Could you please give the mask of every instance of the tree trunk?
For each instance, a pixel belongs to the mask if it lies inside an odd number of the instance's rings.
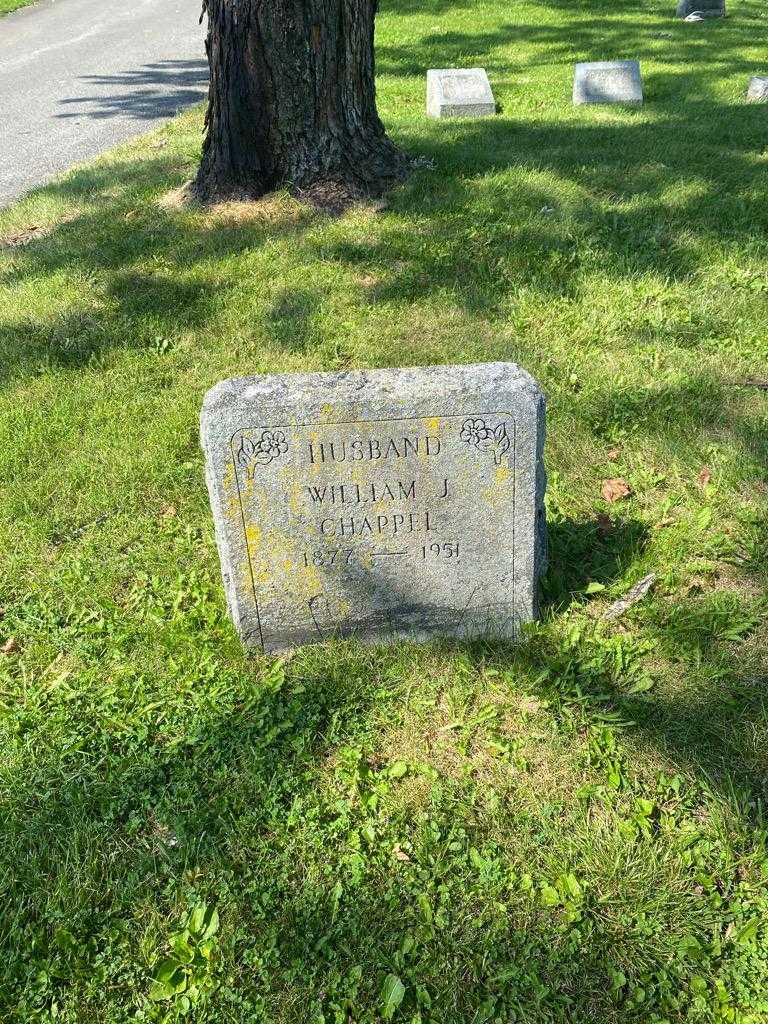
[[[209,101],[202,158],[195,183],[196,194],[205,201],[233,198],[254,198],[285,184],[298,191],[314,185],[327,185],[358,194],[379,194],[406,175],[410,160],[387,139],[375,105],[373,37],[377,0],[203,0],[208,17],[207,51],[210,68]]]

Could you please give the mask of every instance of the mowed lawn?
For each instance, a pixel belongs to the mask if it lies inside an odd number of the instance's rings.
[[[28,5],[37,0],[0,0],[0,16],[11,12]]]
[[[46,188],[0,214],[0,647],[0,1021],[93,1024],[170,1021],[359,1024],[389,1019],[415,1024],[768,1021],[768,717],[768,107],[742,103],[749,74],[768,73],[768,12],[760,0],[732,0],[726,21],[679,24],[672,1],[384,0],[378,32],[379,105],[390,134],[423,162],[383,211],[364,206],[334,220],[283,196],[202,213],[174,200],[198,161],[203,111],[197,111]],[[348,641],[300,651],[286,660],[245,657],[226,617],[196,422],[204,391],[229,375],[500,359],[520,362],[547,392],[550,556],[541,620],[519,647],[451,644],[365,648]],[[438,123],[423,116],[427,67],[486,66],[502,112],[485,121]],[[640,58],[647,100],[641,109],[570,106],[574,60]],[[603,610],[648,572],[658,576],[650,595],[618,621],[601,621]],[[625,479],[632,495],[612,504],[600,496],[603,480]]]

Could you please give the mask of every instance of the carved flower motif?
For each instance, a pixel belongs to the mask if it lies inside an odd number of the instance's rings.
[[[245,436],[241,437],[240,446],[236,456],[239,464],[246,472],[248,479],[253,479],[255,471],[257,466],[266,466],[288,450],[288,443],[284,431],[277,429],[263,431],[259,440],[255,443]]]
[[[285,434],[282,430],[265,430],[262,434],[261,438],[258,444],[257,449],[260,453],[271,456],[272,459],[276,458],[287,451],[288,447]]]
[[[502,422],[491,428],[487,427],[484,419],[465,419],[460,432],[461,440],[483,452],[489,452],[493,454],[495,465],[501,465],[502,458],[510,449],[511,443],[506,431],[506,423]]]
[[[461,440],[467,443],[475,446],[479,446],[481,442],[487,440],[492,436],[492,432],[486,427],[485,422],[481,419],[467,419],[463,424],[460,435]]]

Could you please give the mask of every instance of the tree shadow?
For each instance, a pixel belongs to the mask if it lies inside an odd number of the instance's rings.
[[[471,851],[494,847],[492,829],[482,819],[482,779],[458,815],[450,799],[422,819],[408,807],[395,823],[413,843],[404,861],[367,839],[359,785],[352,798],[342,784],[329,783],[344,748],[375,743],[378,707],[385,699],[405,702],[411,681],[397,677],[396,653],[386,648],[361,656],[345,644],[288,664],[288,684],[271,687],[263,682],[269,666],[245,667],[221,621],[194,624],[195,642],[173,643],[169,624],[156,624],[132,641],[171,661],[180,687],[204,666],[204,686],[230,685],[236,694],[225,707],[218,697],[175,723],[147,714],[132,725],[119,699],[102,710],[100,719],[85,695],[44,694],[43,721],[69,716],[69,700],[81,700],[79,734],[66,746],[29,744],[19,767],[13,809],[5,811],[4,835],[25,837],[25,854],[3,864],[10,910],[2,925],[7,1006],[13,994],[29,989],[42,1005],[65,1004],[84,969],[59,936],[69,929],[85,950],[95,1002],[98,988],[127,1000],[147,987],[143,964],[102,979],[102,953],[138,907],[156,901],[171,914],[197,891],[230,893],[232,914],[239,916],[226,952],[230,966],[247,953],[248,988],[294,987],[298,1020],[320,990],[327,1001],[349,999],[339,977],[365,965],[359,996],[374,1005],[384,975],[400,972],[409,984],[405,1006],[412,1010],[420,982],[448,1020],[489,1021],[489,1005],[511,1017],[572,1018],[575,999],[585,1007],[582,1019],[635,1019],[617,1008],[610,992],[618,948],[629,962],[647,962],[646,939],[618,922],[564,957],[560,921],[525,912],[492,873],[507,878],[509,864],[460,870],[449,860],[455,843],[468,866]],[[558,126],[508,121],[438,127],[428,137],[404,125],[398,139],[437,161],[443,176],[438,186],[425,173],[392,200],[394,213],[418,222],[419,233],[385,220],[383,241],[304,239],[308,219],[207,224],[154,206],[154,191],[182,181],[187,171],[162,156],[89,169],[49,188],[48,194],[77,200],[82,211],[74,221],[16,254],[6,282],[40,279],[55,282],[61,273],[96,279],[103,308],[68,308],[45,320],[2,323],[5,374],[85,365],[113,347],[148,344],[202,327],[230,297],[216,262],[255,251],[281,237],[354,268],[373,261],[385,271],[376,299],[402,309],[448,288],[460,305],[492,317],[519,282],[531,282],[543,296],[579,294],[572,270],[582,260],[618,278],[650,271],[679,282],[690,280],[707,261],[704,247],[680,243],[682,229],[702,241],[738,247],[768,225],[754,154],[765,146],[765,111],[718,104],[704,97],[684,111],[661,108],[654,123],[593,124],[574,116]],[[727,638],[739,623],[739,608],[718,595],[679,597],[634,611],[660,652],[683,672],[694,667],[707,682],[694,696],[629,693],[590,646],[566,651],[532,642],[519,648],[486,643],[444,645],[476,670],[491,667],[532,684],[557,710],[558,693],[585,696],[633,721],[629,740],[646,741],[700,780],[708,780],[743,812],[746,822],[762,823],[767,676]],[[755,458],[755,479],[768,461],[766,427],[724,410],[724,387],[696,377],[688,386],[659,384],[586,400],[578,414],[590,423],[637,424],[662,444],[674,436],[675,413],[684,406],[694,426],[724,425],[733,443]],[[558,517],[551,524],[550,572],[545,582],[545,617],[567,611],[588,582],[614,583],[644,550],[648,530],[633,518],[607,523]],[[270,337],[287,351],[303,350],[316,340],[311,317],[319,292],[284,288],[270,299],[265,320]],[[632,36],[613,26],[578,27],[566,40],[544,26],[527,35],[564,54],[627,50]],[[295,821],[339,823],[325,851],[309,850],[291,836]],[[445,37],[427,38],[416,59],[404,47],[383,51],[393,67],[418,69]],[[763,586],[767,523],[757,524],[749,572]],[[650,75],[649,95],[670,97],[692,84],[679,76]],[[566,208],[541,212],[552,205],[545,178],[550,174],[575,191]],[[438,886],[425,892],[429,876],[457,895],[458,914],[441,918]],[[389,9],[441,11],[470,4],[391,0]],[[665,200],[670,180],[695,182],[697,195],[671,205]],[[489,181],[500,170],[517,167],[532,177],[507,189]],[[110,216],[131,216],[131,238],[112,238]],[[699,44],[693,37],[676,43],[681,67]],[[98,675],[106,650],[79,652]],[[40,727],[30,707],[20,719],[21,736]],[[448,960],[446,935],[459,936],[463,957]],[[52,892],[50,928],[40,928],[39,907]],[[448,37],[447,61],[467,46],[463,36]],[[423,654],[421,679],[439,671],[439,660]],[[95,116],[115,116],[129,96],[105,104]],[[517,984],[521,1006],[506,1005],[504,988]],[[163,68],[147,72],[149,90],[167,80]],[[203,80],[169,82],[186,97]],[[136,100],[138,116],[149,117],[156,100]],[[469,230],[453,214],[478,209]],[[632,901],[632,877],[623,878],[624,901]],[[509,208],[521,214],[515,233],[509,227]],[[565,824],[537,837],[544,846]],[[46,983],[37,977],[43,963],[52,967]]]
[[[56,114],[57,118],[87,118],[99,120],[110,118],[129,118],[149,121],[170,117],[203,100],[207,96],[208,66],[205,60],[160,60],[119,74],[81,76],[78,80],[93,88],[95,92],[63,99],[59,102],[65,109]]]
[[[6,813],[5,830],[25,852],[5,878],[15,911],[4,918],[0,989],[5,1007],[49,1005],[97,1013],[116,1002],[127,1008],[148,988],[148,972],[189,904],[204,897],[217,902],[228,935],[216,969],[227,979],[216,1005],[238,1007],[258,993],[293,1001],[291,1020],[312,1020],[317,1008],[377,1006],[384,977],[394,970],[408,985],[403,1009],[429,1005],[452,1021],[484,1020],[483,1014],[537,1011],[551,1019],[626,1020],[610,981],[617,962],[632,976],[659,956],[659,942],[649,951],[647,936],[604,914],[607,895],[629,914],[638,912],[635,877],[606,878],[593,925],[581,936],[564,928],[562,907],[542,909],[511,882],[514,873],[494,821],[498,806],[483,807],[489,780],[441,780],[431,796],[414,794],[384,820],[365,807],[388,778],[388,765],[366,752],[377,732],[377,708],[404,701],[408,682],[398,674],[392,650],[381,646],[362,656],[350,645],[336,644],[277,673],[255,680],[243,669],[231,695],[170,721],[160,717],[87,727],[74,748],[29,752]],[[443,651],[478,669],[540,675],[543,666],[555,676],[564,665],[541,651],[475,643],[446,645]],[[615,685],[580,663],[568,678],[585,695],[615,693]],[[543,816],[529,840],[545,849],[569,823]],[[672,711],[662,718],[651,707],[640,726],[667,740]],[[639,886],[666,880],[649,843]],[[166,916],[147,937],[135,909],[147,903]],[[706,903],[692,913],[689,901],[668,911],[693,929],[693,919],[708,920]],[[685,725],[707,732],[705,709],[698,708]],[[37,915],[42,904],[56,927],[43,936]],[[303,824],[314,821],[326,845],[318,849]],[[90,982],[110,954],[107,985]],[[59,697],[49,696],[45,713],[59,715]],[[212,651],[222,642],[218,626],[210,622]],[[558,687],[539,682],[538,693],[552,699]],[[616,698],[620,710],[637,712],[639,703]],[[764,696],[754,689],[754,710],[764,709]],[[439,651],[421,655],[426,671]],[[389,679],[387,687],[370,687],[370,678]],[[545,865],[523,864],[540,878]]]
[[[266,312],[265,317],[270,336],[276,343],[287,351],[305,352],[320,341],[320,334],[316,322],[317,313],[323,297],[314,289],[286,286],[276,296]]]
[[[429,31],[405,47],[386,42],[377,47],[377,72],[395,76],[423,75],[429,67],[449,67],[480,57],[484,66],[504,79],[526,69],[563,64],[568,71],[576,60],[633,59],[646,60],[675,67],[696,90],[705,89],[724,73],[758,73],[765,63],[744,56],[758,34],[764,32],[764,21],[756,8],[742,8],[734,19],[710,19],[698,26],[683,22],[674,16],[674,3],[668,14],[652,12],[630,20],[627,16],[628,4],[602,1],[588,6],[581,0],[569,4],[543,1],[540,5],[557,11],[563,22],[518,23],[511,20],[483,31]],[[399,14],[415,13],[409,0],[404,0],[403,7],[393,6]],[[520,54],[510,62],[510,52]]]
[[[315,216],[309,209],[292,209],[242,219],[158,206],[157,186],[179,184],[189,175],[173,161],[159,154],[139,161],[112,162],[85,168],[46,188],[47,194],[76,202],[79,213],[54,231],[13,250],[14,258],[1,280],[9,288],[34,280],[54,280],[62,273],[91,283],[94,301],[51,310],[46,318],[17,317],[0,322],[1,380],[27,370],[73,368],[95,362],[112,348],[146,348],[204,325],[226,301],[228,290],[220,281],[216,263],[280,238],[300,237]],[[113,217],[131,219],[130,245],[110,228]]]
[[[384,299],[412,299],[433,288],[448,288],[471,309],[496,310],[515,284],[534,275],[536,288],[554,294],[573,294],[580,262],[618,279],[650,272],[674,280],[688,279],[701,265],[700,244],[727,243],[754,237],[755,225],[766,219],[760,190],[754,188],[762,174],[754,161],[766,141],[763,110],[704,102],[663,114],[651,126],[630,111],[619,125],[588,122],[573,117],[557,124],[485,120],[448,128],[427,138],[403,130],[405,145],[434,161],[444,179],[444,189],[433,191],[427,173],[393,202],[396,211],[422,217],[421,232],[388,231],[380,243],[364,247],[367,260],[386,262],[386,252],[394,248],[406,272],[390,276],[378,293]],[[484,227],[483,260],[472,260],[471,244],[454,212],[476,206]],[[364,246],[346,241],[335,249],[339,259],[360,261]],[[518,177],[505,188],[484,179],[512,170]],[[491,279],[486,271],[491,261],[500,269]],[[410,264],[418,253],[418,274],[410,274]],[[672,194],[676,185],[689,193],[686,198]],[[510,223],[510,206],[518,212],[515,225]],[[682,241],[678,229],[684,225],[688,236]],[[722,182],[728,180],[730,191],[724,195]]]
[[[635,840],[635,875],[599,876],[602,889],[592,922],[582,935],[563,924],[563,907],[542,908],[519,889],[496,819],[500,804],[483,800],[504,781],[443,776],[432,791],[417,789],[382,820],[371,798],[388,784],[388,761],[377,749],[379,710],[406,702],[411,681],[400,673],[397,648],[328,644],[280,669],[260,663],[255,672],[240,663],[235,677],[217,661],[227,632],[220,617],[207,620],[210,679],[227,672],[226,689],[208,703],[195,701],[178,718],[155,713],[116,721],[108,708],[71,746],[26,750],[3,825],[18,855],[3,883],[14,908],[0,927],[5,954],[0,971],[0,1003],[11,1009],[49,1004],[96,1013],[117,1001],[126,1008],[149,986],[147,975],[186,907],[205,897],[219,903],[227,944],[217,951],[218,971],[228,977],[215,1005],[240,1007],[258,992],[287,1002],[295,1020],[311,1020],[316,1011],[377,1006],[384,977],[394,971],[408,986],[403,1009],[429,1005],[452,1021],[481,1021],[488,1012],[538,1012],[550,1019],[635,1020],[611,983],[618,963],[631,978],[655,966],[666,969],[679,941],[675,923],[690,934],[710,921],[708,904],[670,891],[663,921],[671,930],[666,941],[629,927],[651,880],[663,890],[667,876],[650,840]],[[626,695],[618,676],[588,650],[567,652],[531,641],[520,647],[481,642],[435,644],[418,655],[427,674],[448,656],[479,674],[495,672],[527,680],[555,717],[570,696],[594,711],[613,709],[687,771],[720,787],[754,825],[764,824],[760,807],[766,795],[764,757],[751,726],[767,719],[765,678],[741,679],[737,665],[722,665],[717,687],[696,702]],[[546,849],[572,822],[562,810],[550,820],[542,815],[530,837],[542,862],[522,863],[537,879],[546,878]],[[167,623],[152,627],[153,642],[173,652],[181,676],[200,655],[198,644],[186,654],[174,642],[173,632],[199,626]],[[51,691],[40,710],[53,722],[71,697]],[[116,960],[107,985],[89,983],[108,955]],[[154,906],[154,931],[147,935],[136,907]],[[572,869],[599,870],[599,865],[573,851]],[[41,905],[55,926],[44,936],[37,920]],[[575,822],[589,817],[588,805],[574,801]],[[563,533],[571,541],[579,528],[568,522]],[[313,845],[312,822],[324,847]],[[531,827],[520,810],[513,821]],[[607,842],[597,819],[590,826]]]

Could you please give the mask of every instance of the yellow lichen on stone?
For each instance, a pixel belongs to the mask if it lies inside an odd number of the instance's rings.
[[[251,524],[246,527],[245,533],[249,548],[251,550],[260,546],[262,535],[262,530],[257,524]]]
[[[304,487],[294,479],[288,486],[288,503],[291,513],[295,516],[299,516],[303,514],[305,510],[303,498]]]
[[[514,475],[508,466],[501,465],[496,467],[489,487],[485,488],[482,493],[485,500],[491,505],[496,506],[502,502],[511,500],[511,483]]]
[[[317,568],[313,565],[305,566],[299,563],[295,568],[291,581],[292,585],[291,589],[296,594],[299,599],[303,598],[305,600],[317,593],[323,589],[323,583]]]

